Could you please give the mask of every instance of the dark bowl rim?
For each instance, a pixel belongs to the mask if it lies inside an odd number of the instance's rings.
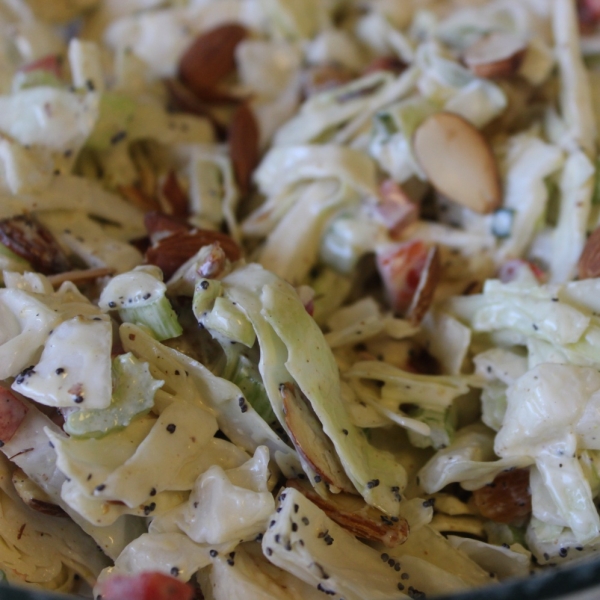
[[[598,597],[600,597],[600,560],[594,557],[573,563],[539,572],[529,577],[516,579],[451,595],[436,596],[434,600],[513,600],[517,598],[521,600],[549,600],[563,597],[580,592],[590,591],[598,587]],[[75,597],[63,594],[59,594],[11,586],[0,582],[0,600],[64,600]]]

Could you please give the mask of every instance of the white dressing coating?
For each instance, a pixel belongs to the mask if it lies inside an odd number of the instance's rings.
[[[458,591],[529,571],[530,558],[519,545],[524,539],[540,565],[592,554],[600,545],[600,519],[596,505],[600,490],[600,310],[599,279],[573,281],[581,251],[598,221],[596,95],[598,32],[579,31],[574,1],[508,0],[420,5],[404,0],[60,0],[11,0],[0,7],[0,221],[2,282],[0,293],[0,380],[7,399],[0,416],[7,467],[0,466],[0,517],[5,521],[0,566],[13,579],[69,591],[76,571],[92,584],[103,562],[93,543],[117,562],[101,578],[156,570],[184,581],[196,578],[212,600],[345,598],[396,598]],[[475,215],[432,189],[412,151],[412,137],[427,117],[446,111],[458,114],[479,129],[497,163],[502,198],[497,213]],[[305,397],[313,434],[331,443],[330,457],[360,493],[353,499],[383,508],[382,527],[397,516],[411,524],[409,539],[396,549],[363,544],[295,492],[272,493],[287,478],[308,477],[319,494],[336,492],[297,438],[279,388],[283,383]],[[227,22],[243,25],[248,34],[232,53],[236,68],[217,87],[248,104],[258,124],[258,166],[240,164],[241,149],[224,143],[236,102],[195,103],[170,78],[179,78],[179,59],[199,35]],[[432,278],[432,305],[418,328],[384,304],[372,252],[416,240],[439,249],[441,276]],[[174,264],[169,283],[138,249],[147,234],[161,248],[152,223],[167,214],[188,225],[228,233],[243,251],[239,263],[224,257],[226,244],[176,249],[191,259]],[[455,484],[473,492],[514,468],[529,469],[532,515],[528,523],[495,524],[454,495]],[[109,276],[79,273],[55,291],[62,278],[32,273],[10,230],[12,217],[25,214],[42,223],[69,257],[69,269],[108,268]],[[74,521],[51,527],[53,517],[35,513],[22,532],[15,525],[27,513],[7,479],[16,466]],[[468,61],[469,50],[492,32],[525,52],[494,63]],[[247,165],[255,186],[247,195],[235,182]],[[412,210],[405,223],[390,207],[390,186],[399,185],[391,202]],[[456,175],[468,186],[478,165],[468,164]],[[41,544],[37,558],[32,530],[55,542]],[[417,267],[407,258],[406,280],[418,278]],[[218,262],[218,274],[202,272]]]
[[[535,460],[524,453],[497,460],[494,451],[494,433],[482,424],[474,424],[463,428],[457,432],[454,441],[447,448],[439,450],[418,473],[421,485],[426,492],[431,493],[438,491],[450,483],[459,482],[466,489],[477,489],[490,482],[499,474],[507,469],[530,466]]]
[[[389,575],[389,566],[380,559],[379,553],[360,542],[332,521],[320,510],[295,489],[285,488],[280,495],[279,512],[274,514],[275,525],[267,530],[262,542],[263,552],[276,565],[317,588],[327,590],[328,595],[337,598],[343,597],[355,600],[368,596],[372,598],[398,598],[398,585]],[[334,541],[329,544],[324,540],[327,534]],[[294,513],[294,505],[298,505],[298,512]],[[297,524],[297,529],[292,527],[293,522]],[[396,580],[401,581],[399,573]]]
[[[322,592],[286,571],[277,567],[267,560],[257,544],[245,544],[236,548],[233,561],[226,552],[212,560],[212,566],[201,581],[207,581],[213,595],[214,600],[244,600],[250,593],[253,599],[260,600],[320,600],[323,596]]]
[[[104,90],[104,79],[103,70],[101,62],[101,51],[99,45],[92,42],[87,42],[76,39],[72,39],[69,45],[69,59],[73,80],[74,87],[81,89],[90,88],[95,90],[101,94]]]
[[[105,576],[121,572],[128,574],[134,574],[146,571],[157,571],[170,575],[174,566],[179,570],[179,577],[185,581],[189,580],[192,574],[210,564],[212,560],[209,550],[215,550],[214,545],[201,545],[194,542],[182,532],[169,532],[167,533],[144,533],[125,548],[115,562],[115,567],[107,570]],[[228,552],[231,546],[217,547],[217,551]],[[98,581],[102,581],[102,576]]]
[[[79,150],[93,130],[98,114],[99,95],[93,93],[81,94],[48,87],[39,87],[25,90],[9,96],[0,96],[0,130],[24,145],[37,144],[61,152]]]
[[[98,317],[76,317],[60,324],[48,335],[40,361],[30,370],[18,377],[13,384],[13,389],[34,400],[47,406],[97,409],[107,408],[111,401],[112,384],[111,373],[112,325],[106,318]]]
[[[594,449],[600,447],[597,437],[595,424],[600,386],[600,376],[594,368],[542,364],[529,371],[510,386],[507,392],[507,411],[503,427],[498,433],[494,445],[497,455],[506,458],[526,453],[533,457],[544,484],[557,507],[560,515],[568,524],[576,538],[582,542],[590,541],[600,534],[600,519],[594,505],[590,486],[576,457],[577,447]],[[570,401],[567,406],[563,400],[563,394],[567,389]]]
[[[252,459],[243,465],[231,470],[225,471],[219,466],[213,466],[199,477],[187,503],[179,509],[175,521],[180,529],[196,543],[215,545],[251,540],[266,529],[268,520],[275,508],[275,502],[267,487],[269,454],[266,447],[259,447]]]
[[[60,322],[60,316],[42,302],[41,297],[16,289],[0,289],[0,309],[4,317],[0,350],[0,378],[4,379],[15,376],[24,369],[32,365],[37,359],[39,352],[52,328]]]
[[[158,267],[149,265],[136,267],[131,271],[114,277],[103,290],[97,305],[104,311],[117,310],[123,308],[133,308],[150,305],[163,297],[166,291],[166,286],[162,280],[162,273]]]
[[[193,464],[197,456],[201,455],[203,447],[217,431],[216,419],[200,408],[182,403],[174,403],[163,411],[144,440],[131,457],[105,478],[102,489],[94,488],[94,496],[123,501],[131,508],[149,499],[153,488],[158,492],[165,490],[190,490],[198,473],[184,469],[189,463]]]
[[[98,527],[90,523],[65,503],[61,497],[61,488],[67,479],[58,464],[57,450],[51,446],[49,437],[62,438],[61,429],[32,405],[27,414],[17,433],[2,448],[2,452],[24,471],[29,478],[48,494],[52,501],[63,509],[83,531],[92,537],[106,555],[114,559],[130,541],[140,535],[144,529],[142,521],[124,515],[111,525]]]
[[[64,247],[80,258],[89,268],[108,267],[119,273],[124,272],[134,268],[142,262],[142,254],[124,240],[116,239],[114,235],[115,231],[101,225],[82,211],[47,211],[40,219],[50,230]]]

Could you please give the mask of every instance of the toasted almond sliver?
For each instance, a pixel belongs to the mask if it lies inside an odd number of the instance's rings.
[[[343,493],[337,494],[327,494],[327,497],[322,497],[305,482],[295,479],[287,481],[287,485],[299,491],[308,499],[325,512],[335,522],[360,538],[381,542],[386,546],[391,548],[405,542],[408,536],[409,528],[407,521],[403,518],[389,517],[377,509],[366,504],[360,496]]]
[[[600,277],[600,228],[596,228],[589,237],[583,250],[578,265],[579,279],[584,279]]]
[[[175,231],[169,235],[161,238],[152,247],[148,248],[145,255],[146,263],[158,266],[163,272],[165,280],[169,279],[181,265],[197,253],[203,247],[215,243],[219,243],[229,260],[233,262],[240,259],[242,254],[241,250],[234,240],[224,233],[218,231],[202,230],[196,230],[186,231],[182,229]]]
[[[235,51],[237,46],[247,35],[247,29],[238,23],[225,23],[200,35],[187,50],[179,61],[179,73],[182,80],[190,89],[200,97],[203,97],[212,90],[228,75],[235,69]]]
[[[482,37],[466,50],[463,56],[463,61],[476,76],[484,78],[490,78],[508,76],[517,72],[524,58],[527,47],[527,43],[520,37],[509,33],[495,32]]]
[[[15,490],[24,503],[32,509],[44,514],[57,517],[65,517],[67,516],[63,509],[52,501],[53,500],[18,467],[13,473],[12,478],[12,482]]]
[[[104,267],[90,269],[69,271],[49,276],[48,279],[53,286],[57,287],[66,281],[70,281],[74,283],[79,283],[91,281],[101,277],[111,276],[115,273],[115,269]]]
[[[349,70],[337,64],[325,64],[311,67],[305,71],[303,78],[303,90],[306,97],[331,89],[350,82],[355,76]]]
[[[244,103],[238,107],[233,116],[229,132],[229,147],[230,155],[239,188],[243,195],[247,194],[250,188],[252,174],[259,161],[259,127],[253,112],[248,104]]]
[[[441,112],[433,115],[424,121],[415,132],[413,139],[413,146],[417,159],[433,186],[446,197],[476,212],[484,214],[492,212],[501,204],[502,192],[498,167],[492,149],[484,137],[474,126],[458,115],[446,112]]]
[[[17,255],[30,263],[34,270],[44,274],[60,273],[71,267],[70,261],[50,231],[32,215],[19,215],[0,220],[0,243]]]
[[[431,306],[435,292],[441,276],[441,265],[438,248],[435,246],[429,250],[424,268],[421,273],[418,286],[413,297],[411,304],[407,313],[408,318],[413,326],[418,326]]]
[[[296,386],[289,384],[281,384],[280,391],[282,397],[286,424],[290,432],[291,437],[297,450],[305,459],[324,482],[338,489],[356,493],[352,484],[345,473],[332,442],[323,431],[321,424],[308,403],[301,395],[300,391]]]

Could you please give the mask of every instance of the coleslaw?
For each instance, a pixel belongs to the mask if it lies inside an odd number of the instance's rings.
[[[8,583],[110,599],[182,598],[291,600],[330,597],[342,600],[418,598],[483,586],[591,555],[600,547],[600,260],[598,163],[600,4],[592,0],[64,0],[2,0],[0,12],[0,570]]]

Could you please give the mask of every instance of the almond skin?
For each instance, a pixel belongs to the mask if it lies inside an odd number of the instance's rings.
[[[162,183],[160,190],[162,196],[170,209],[170,214],[177,217],[184,217],[188,215],[189,211],[188,200],[187,196],[181,187],[175,172],[172,169],[167,175]]]
[[[297,479],[287,481],[287,486],[295,489],[320,508],[336,523],[358,537],[372,541],[381,542],[387,547],[392,548],[406,541],[409,531],[409,525],[404,518],[389,517],[377,509],[366,504],[361,497],[344,493],[327,495],[327,497],[322,497],[305,482]]]
[[[516,73],[522,64],[527,48],[526,42],[516,36],[505,33],[496,32],[483,36],[465,51],[463,58],[464,63],[476,76],[484,78],[494,78],[510,76]]]
[[[495,157],[489,143],[473,125],[458,115],[447,112],[439,112],[426,119],[417,129],[413,137],[413,147],[417,159],[432,185],[443,195],[463,206],[481,214],[488,214],[497,208],[502,200],[502,191],[499,172]]]
[[[130,202],[145,212],[160,210],[160,205],[155,198],[145,193],[137,186],[131,185],[129,186],[122,186],[118,188],[119,193]]]
[[[401,74],[405,70],[407,65],[395,56],[382,56],[374,59],[363,71],[363,76],[374,72],[383,71],[388,71],[397,75]]]
[[[280,393],[282,397],[286,425],[296,449],[325,483],[346,492],[355,493],[355,489],[347,476],[331,441],[323,431],[320,423],[308,401],[304,398],[296,385],[290,383],[280,384]]]
[[[104,277],[111,276],[115,273],[114,269],[103,267],[89,269],[69,271],[55,275],[48,276],[48,279],[54,287],[59,287],[63,282],[68,281],[77,284],[83,284],[91,282],[99,278]]]
[[[410,306],[407,315],[412,325],[418,326],[431,306],[437,286],[441,277],[441,263],[437,246],[434,246],[429,250],[424,268],[421,273],[419,283],[414,295]]]
[[[206,103],[201,100],[185,85],[180,81],[176,79],[165,79],[164,83],[169,96],[169,106],[171,110],[187,113],[206,118],[211,122],[216,136],[220,141],[224,141],[227,136],[227,125],[216,117]]]
[[[219,243],[230,261],[234,262],[240,259],[242,254],[238,245],[227,235],[218,231],[202,230],[185,231],[181,230],[159,239],[157,243],[148,249],[145,256],[146,263],[158,266],[163,272],[165,280],[169,279],[181,265],[197,253],[202,247],[215,243]]]
[[[493,482],[473,492],[473,500],[478,509],[483,516],[493,521],[503,523],[510,523],[526,517],[531,513],[531,493],[529,489],[529,469],[516,469],[498,474]]]
[[[336,64],[326,64],[314,66],[306,70],[303,77],[303,88],[304,96],[308,97],[324,91],[329,90],[349,82],[354,78],[353,73],[341,66]]]
[[[258,164],[260,156],[259,149],[259,127],[253,112],[246,102],[238,107],[233,116],[229,131],[229,150],[237,183],[243,196],[250,190],[252,174]]]
[[[164,236],[165,233],[185,232],[193,229],[182,218],[170,215],[157,211],[152,211],[145,214],[144,219],[144,224],[149,236],[152,237],[157,234],[161,234]]]
[[[22,215],[0,220],[0,242],[15,254],[28,261],[32,266],[34,270],[47,275],[70,270],[70,262],[51,232],[47,229],[32,216]]]
[[[181,58],[179,64],[179,76],[183,83],[200,98],[210,97],[215,87],[227,76],[234,71],[236,65],[235,60],[235,51],[237,46],[248,34],[247,29],[238,23],[226,23],[202,34],[194,41]]]
[[[578,270],[579,278],[582,279],[595,278],[600,277],[600,228],[597,228],[592,232],[587,241],[580,257],[578,265]]]

